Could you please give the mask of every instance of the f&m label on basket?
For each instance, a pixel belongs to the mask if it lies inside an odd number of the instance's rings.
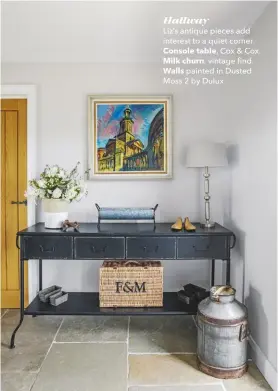
[[[140,292],[146,292],[146,282],[144,282],[140,283],[136,281],[133,283],[132,283],[128,281],[125,282],[121,281],[116,281],[116,293],[120,293],[120,291],[127,292],[125,293],[135,292],[133,293]]]
[[[100,280],[99,293],[100,307],[159,307],[163,306],[163,268],[160,261],[146,261],[142,262],[136,261],[105,261],[100,269]]]

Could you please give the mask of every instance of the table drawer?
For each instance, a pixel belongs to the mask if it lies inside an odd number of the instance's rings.
[[[228,256],[228,251],[227,236],[193,236],[189,237],[177,238],[177,259],[190,259],[197,258],[195,259],[205,258],[226,259]]]
[[[117,237],[103,238],[99,237],[95,238],[81,237],[82,238],[77,237],[79,238],[75,238],[75,253],[74,255],[76,259],[125,259],[125,241],[124,237]]]
[[[27,259],[40,259],[38,258],[47,259],[73,259],[73,238],[64,236],[59,237],[55,236],[40,236],[36,237],[34,236],[32,237],[24,237],[24,257]]]
[[[126,258],[129,259],[175,259],[176,248],[176,242],[175,238],[169,237],[139,237],[126,237]]]

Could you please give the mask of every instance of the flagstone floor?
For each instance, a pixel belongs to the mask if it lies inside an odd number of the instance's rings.
[[[16,348],[11,350],[8,347],[11,334],[19,318],[19,310],[2,310],[1,316],[2,330],[2,391],[196,391],[255,391],[271,389],[255,366],[251,362],[247,374],[240,379],[223,381],[206,375],[198,371],[196,364],[196,329],[191,317],[178,316],[168,317],[65,317],[45,316],[33,318],[26,316],[16,336]]]

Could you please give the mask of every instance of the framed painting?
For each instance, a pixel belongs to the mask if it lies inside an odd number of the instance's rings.
[[[171,133],[171,97],[167,96],[140,97],[124,96],[89,96],[89,157],[90,179],[116,178],[125,179],[170,178],[172,168]]]

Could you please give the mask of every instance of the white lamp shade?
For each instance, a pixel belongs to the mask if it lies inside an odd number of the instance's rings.
[[[187,167],[218,167],[227,165],[227,161],[226,150],[225,144],[219,143],[213,143],[208,142],[204,143],[198,143],[190,145],[187,152],[187,156],[186,163]]]

